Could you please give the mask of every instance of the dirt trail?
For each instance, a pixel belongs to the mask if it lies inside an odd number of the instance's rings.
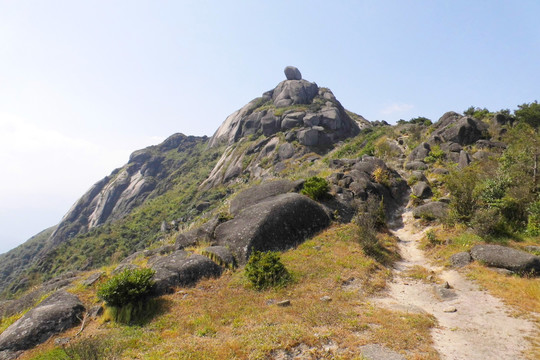
[[[417,245],[427,228],[421,230],[415,227],[415,222],[410,212],[404,212],[403,217],[403,226],[393,232],[400,240],[400,249],[403,260],[396,264],[394,281],[390,284],[387,296],[376,300],[382,306],[393,309],[411,312],[425,312],[433,315],[438,320],[438,325],[432,332],[435,348],[440,354],[441,358],[450,360],[525,359],[522,353],[528,348],[528,342],[524,339],[535,330],[534,323],[521,318],[512,317],[511,309],[472,282],[467,280],[456,271],[432,266]],[[419,265],[436,272],[436,276],[448,282],[452,289],[442,289],[442,286],[429,284],[402,276],[402,272],[415,265]],[[453,310],[455,307],[456,312],[444,312]]]

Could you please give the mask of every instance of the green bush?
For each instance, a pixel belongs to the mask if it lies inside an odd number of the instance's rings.
[[[315,176],[307,179],[304,184],[303,189],[301,193],[308,196],[314,200],[319,200],[324,198],[327,194],[329,190],[329,186],[328,182],[324,179],[320,177]]]
[[[262,290],[271,287],[277,287],[284,286],[291,281],[291,276],[281,261],[278,252],[263,252],[255,251],[250,257],[248,262],[245,267],[245,275],[253,287],[258,290]]]
[[[103,284],[99,289],[97,294],[99,298],[105,301],[108,306],[117,307],[127,306],[129,304],[135,304],[140,301],[144,300],[150,296],[154,285],[152,278],[155,272],[151,269],[126,269]]]
[[[384,203],[382,199],[379,200],[374,197],[368,197],[367,200],[359,205],[357,214],[354,220],[357,226],[357,240],[366,255],[370,256],[379,257],[382,249],[377,237],[377,232],[385,228],[386,226],[386,220],[384,208]]]
[[[444,152],[438,145],[434,145],[429,153],[427,157],[425,157],[424,162],[429,163],[433,163],[444,160],[445,156],[446,156]]]
[[[534,202],[529,206],[528,211],[528,218],[527,231],[530,235],[535,236],[536,236],[540,235],[540,200],[536,200],[538,201]]]
[[[471,225],[473,230],[475,234],[481,237],[486,238],[502,233],[504,231],[502,222],[502,218],[499,210],[495,208],[490,208],[488,209],[480,209],[476,210],[472,218]]]

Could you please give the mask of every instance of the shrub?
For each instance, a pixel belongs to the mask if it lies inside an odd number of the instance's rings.
[[[431,229],[426,232],[426,237],[430,244],[433,245],[438,245],[441,243],[437,237],[435,231],[432,229]]]
[[[446,156],[444,152],[438,145],[434,145],[429,153],[427,157],[424,158],[424,162],[429,163],[433,163],[444,160],[445,156]]]
[[[120,307],[128,304],[137,302],[146,298],[151,294],[154,284],[152,278],[155,272],[151,269],[127,269],[113,277],[101,286],[98,291],[98,297],[106,302],[106,305]]]
[[[379,200],[374,197],[368,197],[367,201],[364,202],[359,205],[357,214],[355,218],[355,222],[357,226],[357,240],[360,245],[366,254],[370,256],[375,256],[379,255],[381,248],[377,238],[377,231],[382,229],[386,226],[386,222],[383,199]]]
[[[378,183],[387,187],[391,187],[391,182],[390,175],[389,171],[380,167],[378,167],[373,171],[372,175],[374,180]]]
[[[472,222],[471,226],[475,234],[481,237],[488,237],[496,235],[502,232],[502,218],[498,209],[494,208],[488,209],[478,209],[474,214],[472,218]]]
[[[315,176],[307,179],[304,184],[303,189],[301,193],[308,196],[314,200],[319,200],[325,197],[329,190],[329,186],[328,182],[324,179],[320,177]]]
[[[258,290],[262,290],[271,287],[279,287],[284,286],[291,281],[291,276],[281,261],[279,254],[271,251],[267,252],[263,252],[255,251],[250,257],[245,267],[245,275],[253,287]]]

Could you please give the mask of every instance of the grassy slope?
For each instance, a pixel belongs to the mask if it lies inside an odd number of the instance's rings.
[[[376,342],[383,344],[414,359],[436,359],[437,355],[431,346],[429,331],[435,324],[429,316],[396,312],[380,309],[370,303],[369,297],[384,288],[391,275],[390,270],[364,254],[356,239],[355,224],[334,226],[296,248],[282,254],[282,261],[293,274],[294,283],[284,288],[258,292],[248,287],[241,270],[230,272],[220,278],[202,281],[196,286],[162,298],[161,303],[163,311],[143,326],[126,326],[109,323],[101,324],[99,320],[90,323],[80,339],[97,338],[102,346],[110,346],[112,352],[123,359],[263,359],[279,350],[291,350],[303,343],[313,354],[325,358],[360,359],[359,345]],[[21,359],[42,359],[61,358],[60,351],[51,340],[26,354]],[[79,287],[71,289],[91,305],[96,301],[92,290]],[[380,234],[380,240],[391,250],[395,250],[395,239],[388,235]],[[269,302],[290,299],[292,306],[279,307]],[[332,301],[326,302],[320,300],[324,295],[332,297]],[[66,335],[72,335],[79,329],[73,329]]]

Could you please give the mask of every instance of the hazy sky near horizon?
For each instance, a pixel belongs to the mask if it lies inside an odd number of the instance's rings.
[[[127,162],[130,152],[157,143],[176,132],[192,135],[211,135],[228,115],[283,80],[283,68],[288,65],[298,66],[305,79],[330,88],[345,107],[371,120],[386,120],[390,123],[422,115],[436,121],[445,111],[462,111],[472,105],[497,110],[540,99],[540,30],[538,1],[406,1],[90,1],[0,1],[0,253],[7,251],[43,229],[57,223],[75,201],[93,184]]]

